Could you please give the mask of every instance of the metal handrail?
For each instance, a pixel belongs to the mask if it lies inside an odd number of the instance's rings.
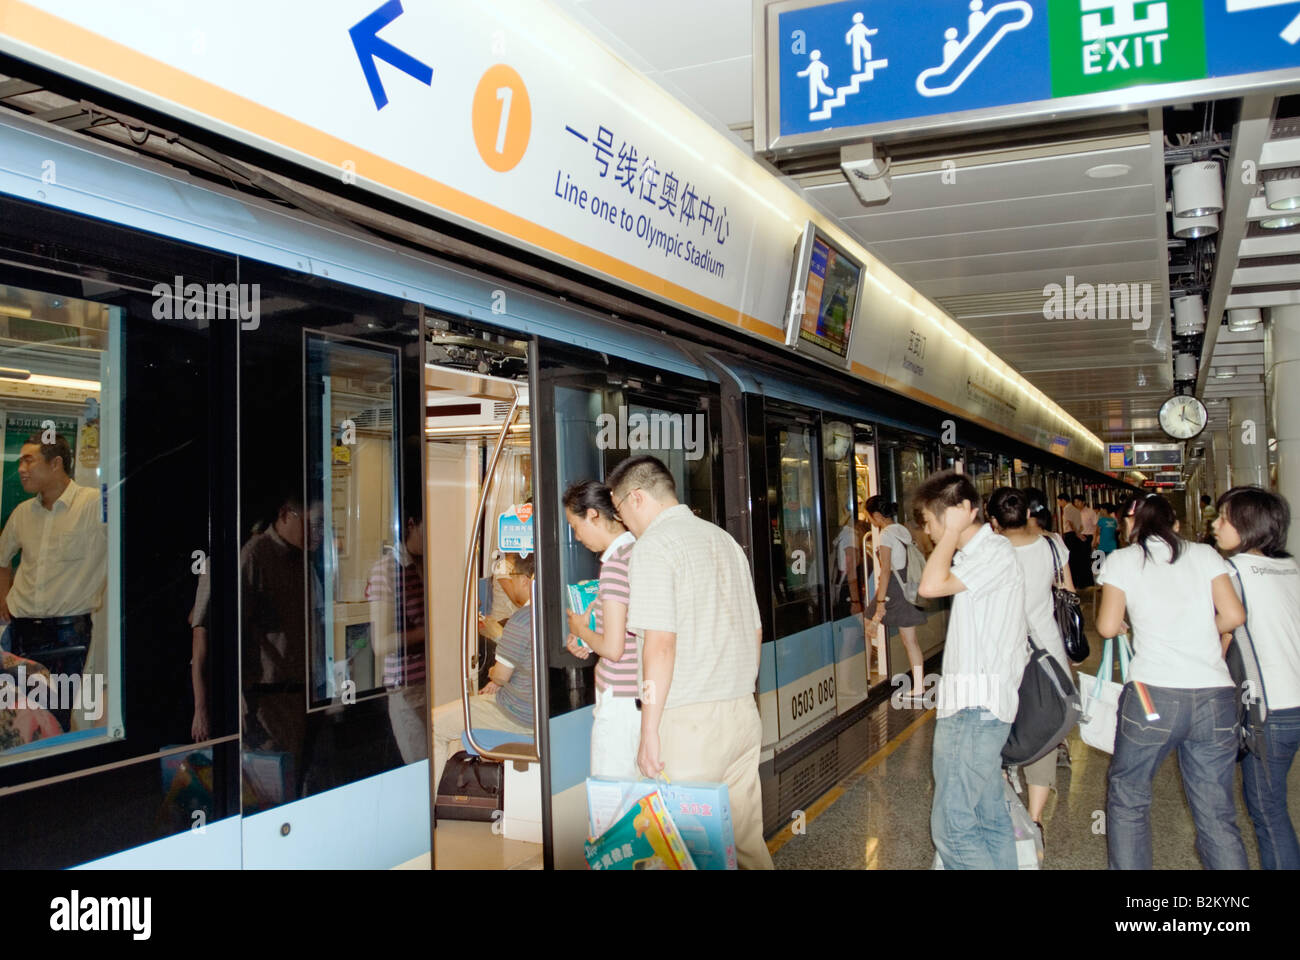
[[[488,501],[496,479],[497,468],[509,437],[509,432],[520,408],[520,391],[514,386],[514,396],[489,463],[487,474],[476,512],[472,535],[468,552],[462,602],[461,678],[464,730],[470,746],[479,754],[490,759],[503,760],[539,759],[536,750],[536,719],[537,703],[536,686],[537,670],[534,668],[534,744],[531,756],[522,756],[518,753],[489,750],[481,746],[474,738],[470,702],[470,664],[471,652],[477,641],[477,604],[472,602],[477,593],[477,568],[483,532],[483,521]],[[536,606],[533,611],[534,655],[536,655]]]

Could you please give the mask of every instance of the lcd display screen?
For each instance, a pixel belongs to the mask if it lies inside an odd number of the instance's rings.
[[[852,325],[860,292],[861,266],[848,258],[825,241],[819,233],[813,236],[811,256],[805,289],[804,313],[799,333],[799,340],[824,349],[840,358],[847,357]]]

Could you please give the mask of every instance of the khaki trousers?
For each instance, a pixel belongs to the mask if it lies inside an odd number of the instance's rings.
[[[665,772],[673,781],[725,783],[728,789],[735,838],[737,861],[740,869],[775,869],[763,836],[762,803],[759,772],[762,725],[753,696],[747,695],[733,700],[705,702],[664,709],[660,725],[661,760],[665,765]]]

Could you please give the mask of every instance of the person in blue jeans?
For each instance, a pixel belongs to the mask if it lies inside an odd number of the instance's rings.
[[[932,839],[945,869],[1017,869],[1015,836],[1004,798],[1001,754],[1017,712],[1019,684],[1028,659],[1027,627],[1024,609],[1024,579],[1012,544],[980,520],[979,493],[967,477],[947,470],[927,478],[914,495],[934,545],[918,587],[921,597],[953,597],[937,699],[937,716],[933,752],[934,796],[931,817]]]
[[[1220,548],[1230,552],[1247,613],[1246,625],[1236,635],[1246,657],[1266,712],[1255,742],[1263,747],[1246,754],[1242,761],[1243,793],[1255,830],[1262,868],[1300,870],[1300,844],[1288,807],[1287,777],[1300,746],[1300,566],[1285,550],[1291,515],[1286,499],[1258,487],[1234,487],[1220,498],[1213,530]]]
[[[1133,501],[1124,518],[1130,545],[1109,555],[1101,571],[1102,597],[1096,625],[1103,638],[1126,632],[1125,609],[1132,625],[1136,651],[1118,707],[1115,748],[1109,771],[1106,825],[1111,869],[1152,869],[1153,859],[1150,810],[1154,775],[1170,752],[1177,750],[1184,791],[1196,825],[1196,848],[1205,867],[1212,869],[1244,869],[1248,866],[1237,819],[1233,785],[1239,732],[1235,687],[1225,661],[1221,636],[1245,622],[1245,613],[1230,580],[1231,569],[1211,546],[1182,541],[1171,504],[1156,493]]]

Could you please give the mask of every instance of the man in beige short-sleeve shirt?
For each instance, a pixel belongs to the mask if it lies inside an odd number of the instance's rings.
[[[656,457],[637,457],[620,464],[607,478],[617,512],[637,540],[630,557],[628,627],[642,636],[642,716],[638,767],[649,777],[663,772],[677,781],[723,782],[728,786],[738,865],[743,869],[771,869],[773,865],[763,837],[759,758],[762,728],[754,696],[763,635],[749,564],[742,549],[726,531],[698,517],[677,501],[672,475]]]

